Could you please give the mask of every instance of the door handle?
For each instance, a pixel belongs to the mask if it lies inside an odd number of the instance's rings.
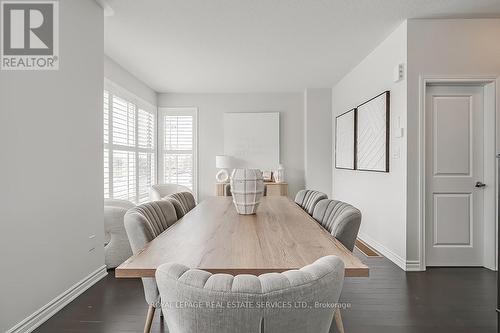
[[[486,184],[483,183],[479,181],[477,183],[476,181],[475,187],[478,188],[482,188],[486,187]]]

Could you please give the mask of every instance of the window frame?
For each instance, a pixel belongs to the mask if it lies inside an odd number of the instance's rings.
[[[196,199],[198,198],[199,181],[198,172],[198,143],[198,108],[194,107],[158,107],[157,116],[157,150],[156,154],[157,158],[157,179],[156,177],[157,184],[164,184],[164,155],[166,152],[164,149],[164,139],[163,116],[193,116],[193,143],[192,147],[193,165],[193,188],[192,192]]]
[[[110,80],[106,78],[104,80],[104,91],[108,91],[108,142],[105,144],[103,136],[103,156],[106,149],[108,152],[109,188],[109,198],[114,199],[113,186],[113,151],[122,151],[135,153],[135,200],[127,199],[137,204],[141,204],[139,191],[140,187],[139,179],[140,177],[139,168],[139,153],[150,153],[154,154],[152,161],[154,170],[151,175],[152,177],[151,185],[157,184],[158,178],[158,112],[158,108],[154,105],[144,100]],[[134,147],[120,144],[113,144],[113,100],[114,96],[118,97],[134,105],[135,118],[134,141]],[[154,122],[153,129],[153,148],[147,148],[139,147],[139,109],[149,112],[153,115]],[[104,120],[103,122],[103,128],[102,132],[104,137]],[[104,103],[102,115],[104,119]],[[148,201],[149,199],[149,190],[148,192]]]

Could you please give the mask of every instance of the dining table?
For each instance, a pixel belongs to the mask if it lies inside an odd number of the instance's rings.
[[[175,223],[114,270],[116,278],[137,278],[154,277],[156,269],[162,264],[174,262],[213,273],[240,274],[249,274],[258,275],[266,273],[299,269],[314,262],[323,256],[335,255],[342,259],[345,265],[345,277],[369,277],[369,268],[357,257],[290,198],[283,196],[265,196],[261,200],[255,215],[241,215],[237,213],[231,197],[211,197],[204,200]]]

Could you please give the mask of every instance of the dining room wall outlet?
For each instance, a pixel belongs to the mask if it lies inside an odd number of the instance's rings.
[[[94,234],[88,236],[88,252],[92,252],[96,247],[96,235]]]

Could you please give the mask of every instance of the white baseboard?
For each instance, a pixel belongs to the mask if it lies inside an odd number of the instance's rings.
[[[372,247],[382,255],[394,263],[402,269],[406,271],[407,269],[406,260],[405,260],[391,250],[385,246],[381,244],[365,234],[359,232],[358,237],[360,239]]]
[[[421,267],[420,262],[417,260],[407,260],[406,263],[406,271],[424,271]]]
[[[51,317],[77,297],[100,280],[107,275],[106,265],[102,266],[52,300],[6,332],[7,333],[28,333],[33,331]]]

